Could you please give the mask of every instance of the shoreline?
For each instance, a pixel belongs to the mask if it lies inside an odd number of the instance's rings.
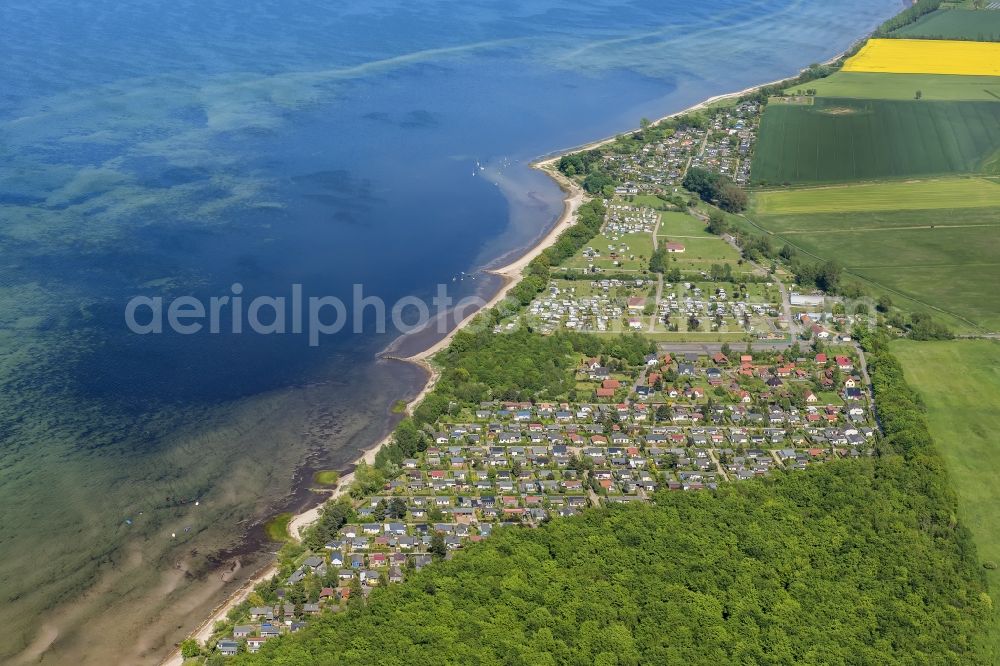
[[[701,110],[721,101],[733,98],[738,98],[765,88],[787,82],[808,71],[809,66],[801,69],[795,74],[772,81],[751,86],[741,90],[712,96],[687,108],[666,115],[651,121],[650,125],[654,126],[665,121],[693,112]],[[552,163],[566,155],[593,149],[606,145],[615,141],[618,137],[639,130],[634,128],[608,137],[550,153],[532,162],[530,166],[534,168],[539,168]],[[842,59],[858,44],[870,38],[872,33],[866,33],[842,52],[818,64],[822,66],[831,65]],[[553,176],[551,171],[540,169]]]
[[[501,302],[520,280],[524,270],[530,262],[555,242],[564,230],[572,226],[575,213],[586,197],[584,190],[557,172],[544,168],[558,157],[531,163],[531,167],[542,171],[551,177],[565,194],[563,211],[549,231],[517,258],[505,265],[483,271],[503,278],[503,285],[483,306],[466,315],[443,337],[426,349],[409,356],[379,355],[383,358],[418,365],[428,374],[422,389],[408,401],[403,413],[409,415],[433,389],[440,377],[440,371],[428,360],[448,345],[457,333],[470,323],[475,316]],[[300,511],[292,516],[287,527],[289,539],[301,541],[301,532],[319,519],[322,506],[346,494],[354,478],[354,469],[362,462],[372,466],[379,451],[391,441],[391,432],[367,449],[347,467],[352,470],[340,476],[335,487],[325,491],[326,497],[316,505]],[[278,574],[277,562],[273,561],[252,575],[187,636],[203,644],[211,637],[215,623],[224,620],[231,609],[245,600],[258,584]],[[181,666],[183,662],[178,645],[165,659],[159,662],[160,666]]]
[[[554,243],[564,230],[572,226],[576,210],[586,201],[586,193],[581,187],[552,167],[562,156],[607,145],[633,128],[609,137],[544,155],[531,162],[529,166],[549,176],[565,194],[563,211],[549,230],[515,259],[504,265],[482,271],[501,277],[503,283],[494,295],[488,299],[482,307],[466,315],[442,338],[424,350],[408,356],[380,354],[381,358],[415,364],[424,369],[428,376],[423,388],[407,402],[403,413],[409,415],[432,390],[440,377],[440,371],[429,361],[433,356],[447,347],[458,332],[470,323],[476,315],[497,305],[521,279],[528,264]],[[328,495],[316,505],[294,514],[288,524],[288,536],[295,541],[300,541],[300,533],[319,518],[322,507],[328,502],[344,495],[354,479],[354,468],[362,462],[371,465],[379,452],[392,438],[391,432],[363,451],[360,456],[347,467],[352,470],[340,476],[335,487],[324,491]],[[216,621],[224,620],[229,611],[247,598],[258,584],[276,575],[279,569],[275,560],[253,574],[185,638],[195,638],[201,645],[210,637]],[[654,125],[682,115],[700,110],[724,100],[740,97],[792,79],[808,70],[806,66],[796,74],[736,91],[713,96],[684,109],[661,117],[653,121]],[[179,644],[160,662],[160,666],[182,666]],[[820,64],[827,65],[839,61],[857,44],[869,37],[870,33],[859,38],[844,51]]]

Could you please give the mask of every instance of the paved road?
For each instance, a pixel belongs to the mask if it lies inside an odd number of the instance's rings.
[[[663,286],[664,282],[662,273],[657,275],[658,284],[654,301],[654,311],[650,318],[648,326],[648,333],[655,333],[655,327],[659,313],[659,305],[662,295]],[[654,254],[658,248],[658,234],[662,219],[662,214],[657,216],[657,221],[654,227],[652,240]]]
[[[730,479],[726,471],[718,459],[713,449],[709,448],[708,453],[715,465],[717,470],[727,482],[731,480]]]
[[[782,309],[790,331],[793,337],[799,334],[800,328],[798,323],[793,317],[791,307],[789,294],[783,282],[774,277],[774,281],[777,283],[782,299]]]
[[[868,371],[864,352],[859,343],[854,342],[854,346],[857,352],[859,359],[859,368],[861,372],[862,379],[865,385],[869,390],[870,393],[872,384]]]

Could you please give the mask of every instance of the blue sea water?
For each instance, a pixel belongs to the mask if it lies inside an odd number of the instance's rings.
[[[134,335],[125,326],[123,311],[131,296],[226,295],[237,281],[248,295],[286,296],[295,283],[312,295],[349,296],[354,283],[390,302],[409,294],[426,298],[442,283],[460,297],[497,286],[476,271],[538,239],[563,208],[558,188],[527,165],[534,157],[625,130],[713,95],[776,79],[837,54],[900,7],[898,0],[608,1],[362,0],[350,3],[274,0],[7,0],[0,5],[0,502],[0,618],[9,629],[0,645],[0,660],[19,655],[56,663],[88,640],[87,662],[99,663],[128,636],[135,662],[152,661],[194,625],[199,610],[225,594],[226,586],[205,583],[250,526],[278,508],[299,502],[292,471],[341,465],[388,428],[391,403],[414,392],[423,379],[418,369],[375,359],[393,334],[339,334],[311,348],[304,335]],[[46,552],[56,576],[36,572],[36,553]]]

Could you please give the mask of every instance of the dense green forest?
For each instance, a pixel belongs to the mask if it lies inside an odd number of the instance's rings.
[[[237,664],[606,664],[886,664],[989,663],[973,649],[992,608],[968,533],[955,519],[956,502],[926,427],[921,405],[879,335],[865,338],[884,435],[875,458],[836,462],[699,493],[660,492],[654,504],[593,509],[578,517],[552,521],[537,529],[506,528],[450,560],[411,574],[404,583],[375,591],[365,603],[354,601],[345,612],[323,615],[297,635],[268,643],[258,655],[239,655]],[[471,376],[483,352],[461,351]]]

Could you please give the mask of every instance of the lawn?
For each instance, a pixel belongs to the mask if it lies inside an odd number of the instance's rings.
[[[944,458],[959,501],[959,517],[972,532],[980,560],[1000,564],[1000,532],[995,524],[1000,512],[1000,441],[995,434],[1000,431],[1000,410],[995,409],[1000,399],[1000,343],[986,340],[970,340],[926,343],[902,341],[893,344],[893,350],[903,365],[907,380],[920,394],[926,404],[928,421],[938,449]],[[990,635],[991,654],[1000,656],[1000,606],[994,602],[994,628]],[[1000,569],[986,570],[993,597],[1000,589]]]
[[[924,74],[897,74],[839,71],[827,77],[788,89],[787,94],[801,94],[807,88],[815,90],[818,97],[870,99],[913,100],[918,90],[922,100],[955,101],[1000,101],[1000,77],[988,76],[963,76]]]
[[[931,38],[961,40],[1000,41],[1000,11],[992,10],[940,9],[921,17],[918,21],[894,31],[893,36],[915,38]]]
[[[766,191],[755,194],[753,199],[754,213],[770,215],[806,213],[812,214],[834,212],[973,208],[991,206],[1000,206],[1000,184],[981,178],[948,178],[903,182],[888,182],[829,187],[787,190]]]
[[[732,266],[734,271],[741,271],[740,267],[736,265],[740,258],[739,253],[719,237],[710,236],[702,238],[695,238],[659,235],[658,242],[662,244],[668,241],[675,241],[684,245],[686,250],[682,253],[674,253],[670,255],[679,269],[694,268],[701,270],[714,263],[719,264],[729,262]]]
[[[870,39],[858,52],[843,64],[843,71],[964,75],[1000,76],[1000,43],[945,40],[897,39]]]
[[[676,261],[678,267],[682,270],[690,268],[704,270],[712,264],[728,262],[733,265],[733,269],[739,272],[737,265],[741,255],[720,237],[708,232],[705,223],[700,219],[687,213],[667,212],[662,214],[657,238],[660,245],[670,241],[679,242],[685,246],[685,252],[671,254],[671,258]]]
[[[661,222],[659,228],[659,235],[674,236],[683,236],[714,237],[706,229],[706,224],[700,219],[690,214],[677,212],[665,212],[661,214]]]
[[[616,197],[616,203],[624,203],[637,206],[646,206],[655,210],[667,204],[661,199],[654,195],[630,195],[627,199],[619,197]]]
[[[817,98],[812,105],[771,104],[767,106],[762,120],[759,140],[753,160],[752,178],[758,184],[842,182],[979,172],[1000,150],[1000,103],[837,99]]]

